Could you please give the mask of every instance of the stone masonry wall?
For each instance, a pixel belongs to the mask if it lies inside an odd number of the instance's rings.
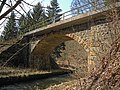
[[[50,37],[50,35],[45,37],[49,38],[47,39],[50,41],[46,43],[49,45],[50,45],[49,42],[52,44],[54,44],[60,40],[61,40],[61,38],[64,42],[69,40],[70,39],[64,39],[63,38],[65,37],[63,36],[66,36],[70,38],[71,38],[71,40],[74,40],[80,44],[80,46],[84,48],[88,55],[88,71],[91,72],[92,72],[92,70],[96,69],[97,65],[99,68],[99,62],[100,64],[101,57],[105,55],[111,47],[112,42],[115,40],[116,36],[119,36],[120,34],[119,27],[120,23],[119,22],[115,25],[111,23],[108,24],[108,23],[101,24],[97,25],[91,26],[91,28],[84,30],[79,30],[80,26],[77,30],[77,28],[73,29],[69,29],[67,30],[71,30],[68,34],[67,31],[63,32],[63,31],[61,32],[61,31],[58,32],[57,30],[57,34],[55,33],[53,34],[52,32],[53,38],[53,39],[55,38],[54,35],[56,35],[56,37],[58,38],[56,40],[52,40],[48,37]],[[61,34],[63,35],[61,37],[57,36],[57,35],[60,35]],[[49,52],[48,49],[47,52]],[[59,33],[59,32],[61,33],[60,34]],[[49,54],[51,54],[50,52]],[[43,45],[44,47],[44,44]]]
[[[88,68],[89,72],[90,72],[95,69],[97,68],[95,67],[99,67],[100,61],[103,56],[109,51],[113,42],[117,37],[118,36],[120,35],[119,24],[120,26],[119,22],[115,25],[114,25],[111,23],[108,24],[108,23],[96,25],[91,27],[91,30],[86,30],[82,31],[69,34],[67,34],[67,36],[72,38],[76,41],[85,49],[88,54]]]

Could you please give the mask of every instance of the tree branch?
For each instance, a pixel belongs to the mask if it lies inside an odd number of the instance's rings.
[[[35,5],[30,4],[26,2],[23,0],[24,3],[30,6],[34,7]]]
[[[3,0],[0,6],[0,14],[2,10],[7,0]]]
[[[24,0],[18,0],[14,6],[13,6],[0,16],[0,20],[6,16],[7,15],[18,6],[21,2],[22,1]]]
[[[15,11],[19,13],[19,14],[23,16],[23,14],[18,11],[19,10],[14,9]],[[6,3],[7,6],[11,8],[11,6],[10,5]],[[0,0],[0,2],[1,2],[1,1]]]

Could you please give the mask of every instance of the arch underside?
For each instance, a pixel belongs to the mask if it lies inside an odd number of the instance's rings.
[[[45,55],[52,53],[55,47],[56,47],[63,42],[67,41],[72,40],[72,39],[64,35],[52,35],[48,37],[47,37],[39,42],[36,46],[34,50],[33,49],[33,54],[35,54],[35,55],[39,53],[39,55],[42,55],[47,54]]]
[[[32,59],[31,63],[33,64],[34,63],[38,64],[39,63],[38,67],[35,68],[38,68],[39,66],[39,69],[49,69],[47,68],[52,69],[57,69],[59,68],[55,61],[51,60],[51,56],[50,56],[53,52],[55,48],[59,45],[64,42],[73,40],[77,42],[79,43],[77,44],[81,44],[76,40],[78,40],[80,39],[74,36],[76,35],[65,34],[61,35],[63,34],[55,34],[53,35],[53,34],[51,35],[47,37],[46,37],[40,41],[39,42],[35,47],[33,51],[32,52]],[[83,47],[82,47],[83,49],[85,48]]]

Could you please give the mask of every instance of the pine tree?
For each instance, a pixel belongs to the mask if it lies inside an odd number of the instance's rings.
[[[19,34],[21,35],[25,33],[26,32],[25,28],[27,27],[24,26],[28,25],[26,23],[26,18],[23,14],[20,18],[18,23],[19,27]]]
[[[31,16],[31,12],[27,12],[27,15],[22,15],[19,19],[18,23],[19,27],[19,33],[22,34],[23,34],[29,31],[31,29],[29,29],[33,24],[33,20]]]
[[[35,27],[33,28],[39,28],[47,24],[46,23],[45,21],[46,19],[47,18],[45,14],[45,10],[43,6],[39,3],[33,8],[33,11],[31,12],[31,16],[33,20],[32,19],[33,24]],[[37,24],[39,25],[36,25]]]
[[[37,23],[44,20],[46,18],[43,6],[39,3],[33,8],[33,13],[32,11],[31,15],[33,19],[33,22],[36,23]]]
[[[2,32],[2,36],[4,40],[8,40],[14,38],[16,38],[18,33],[18,29],[16,23],[14,11],[13,13],[12,11],[9,19],[4,28],[4,31]]]
[[[47,7],[47,17],[50,19],[51,23],[54,22],[56,22],[60,20],[61,13],[60,15],[59,13],[63,10],[61,10],[57,1],[58,0],[53,0],[50,2],[50,6]]]
[[[33,9],[31,12],[29,11],[26,16],[21,16],[20,20],[19,18],[19,22],[20,32],[26,33],[25,32],[36,29],[36,28],[40,28],[41,26],[45,24],[46,17],[45,12],[41,4],[39,2]],[[39,26],[37,25],[35,24],[39,24]]]
[[[56,59],[61,57],[62,50],[65,50],[65,43],[61,43],[61,44],[57,46],[54,50],[52,55],[51,55],[53,59],[55,59],[56,61]]]

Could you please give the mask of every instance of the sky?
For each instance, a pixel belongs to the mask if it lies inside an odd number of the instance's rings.
[[[59,4],[59,6],[62,10],[62,13],[70,10],[70,8],[72,0],[57,0]],[[44,5],[45,8],[46,6],[50,5],[50,1],[52,0],[25,0],[26,2],[31,4],[34,5],[35,5],[39,2],[43,3],[41,4]],[[26,10],[24,11],[29,11],[30,8],[33,8],[25,4],[21,4],[21,6]],[[4,25],[0,25],[0,35],[1,33],[2,32],[4,28],[2,27],[6,24],[4,22]],[[4,13],[7,9],[10,9],[8,7],[4,7],[4,9],[2,13],[0,14]],[[20,11],[20,12],[24,12],[20,9],[19,5],[16,9]],[[0,21],[0,22],[1,23],[3,20]],[[18,16],[19,18],[19,15]]]
[[[61,9],[63,10],[63,12],[70,10],[70,7],[72,0],[57,0]],[[35,4],[37,3],[35,2],[43,2],[41,3],[45,6],[50,5],[50,1],[52,0],[30,0],[25,2],[29,2]]]
[[[60,6],[60,7],[63,11],[64,12],[68,11],[69,9],[70,11],[70,8],[72,0],[58,0],[58,2]],[[45,1],[49,1],[51,0],[47,0]]]

